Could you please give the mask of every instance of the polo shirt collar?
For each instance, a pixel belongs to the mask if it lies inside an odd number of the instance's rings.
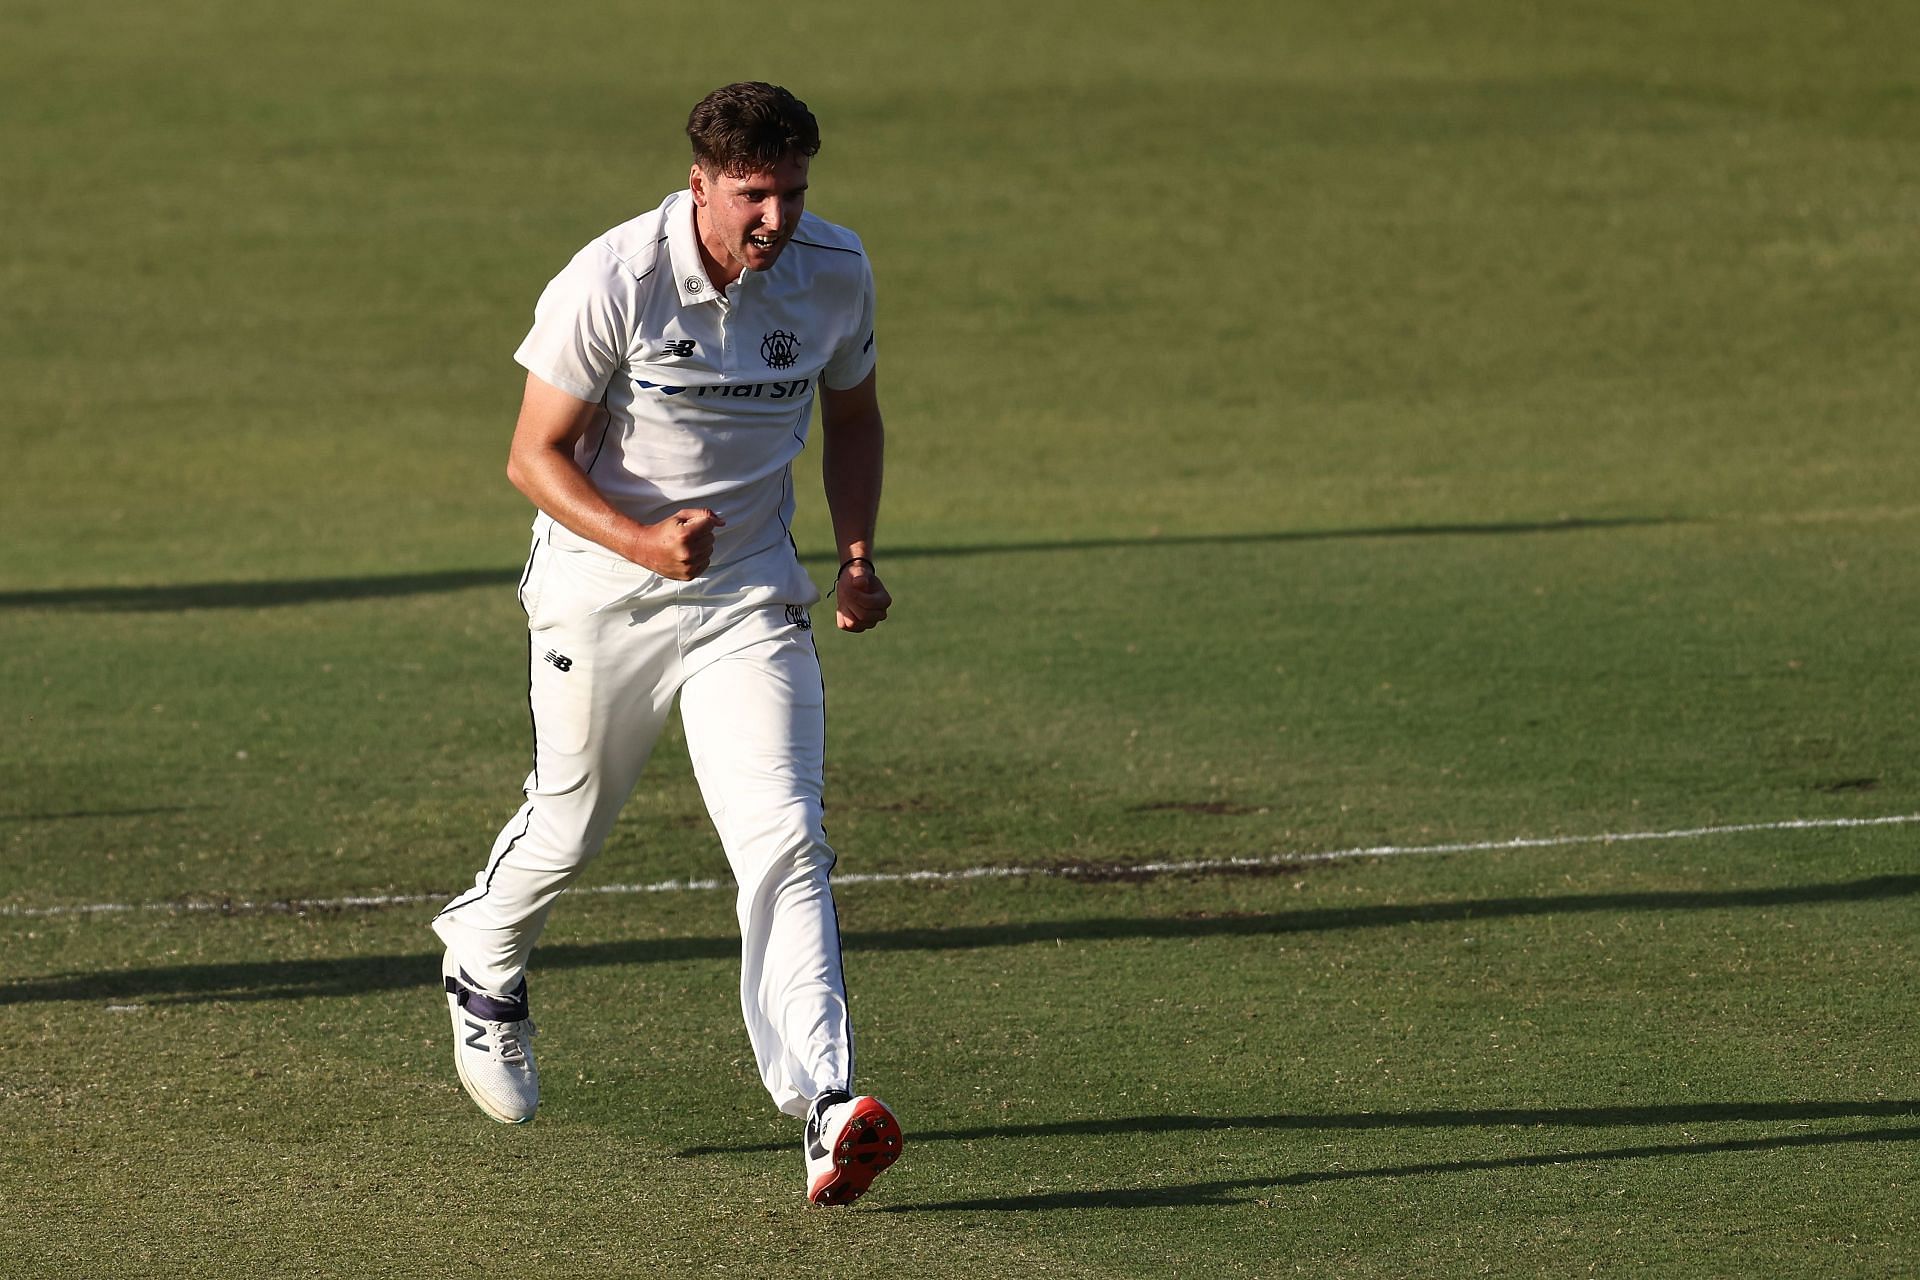
[[[690,189],[678,193],[667,210],[665,227],[670,261],[681,303],[688,306],[718,300],[721,292],[714,287],[705,270],[697,239],[693,194]]]

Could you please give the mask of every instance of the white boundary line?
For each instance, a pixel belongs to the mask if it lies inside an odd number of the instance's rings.
[[[1382,845],[1290,854],[1136,863],[1066,864],[1051,866],[980,866],[960,869],[834,875],[835,885],[938,883],[1028,877],[1111,879],[1156,875],[1286,867],[1357,859],[1565,847],[1573,845],[1686,840],[1733,834],[1890,826],[1920,823],[1920,813],[1870,818],[1801,819],[1656,831],[1625,832],[1420,845]],[[225,914],[281,913],[436,904],[451,899],[451,891],[421,894],[346,896],[322,899],[242,900],[83,904],[37,908],[0,906],[0,918],[38,918],[115,915],[148,912]],[[731,879],[691,879],[591,886],[574,891],[586,895],[635,895],[718,891],[732,887]]]

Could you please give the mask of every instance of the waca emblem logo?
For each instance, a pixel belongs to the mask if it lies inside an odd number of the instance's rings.
[[[776,330],[763,336],[760,352],[766,364],[772,369],[785,369],[797,364],[800,343],[795,334],[784,330]]]

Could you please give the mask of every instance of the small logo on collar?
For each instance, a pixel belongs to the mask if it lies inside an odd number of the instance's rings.
[[[696,275],[688,275],[683,282],[685,289],[692,294],[702,293],[705,289],[705,281]]]
[[[763,336],[760,353],[768,367],[777,370],[791,368],[797,363],[800,343],[795,334],[784,330],[776,330]]]

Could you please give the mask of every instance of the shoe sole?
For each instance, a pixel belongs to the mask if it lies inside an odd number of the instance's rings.
[[[874,1180],[899,1158],[904,1137],[896,1119],[883,1102],[871,1097],[861,1097],[855,1101],[852,1116],[841,1126],[833,1141],[834,1167],[809,1185],[808,1200],[815,1204],[838,1206],[850,1204],[866,1192]]]
[[[476,1088],[468,1074],[460,1047],[464,1029],[461,1024],[461,1010],[454,995],[448,994],[447,999],[455,1038],[454,1057],[458,1079],[470,1099],[490,1118],[502,1124],[519,1125],[530,1123],[533,1118],[533,1113],[520,1115],[498,1109]]]

